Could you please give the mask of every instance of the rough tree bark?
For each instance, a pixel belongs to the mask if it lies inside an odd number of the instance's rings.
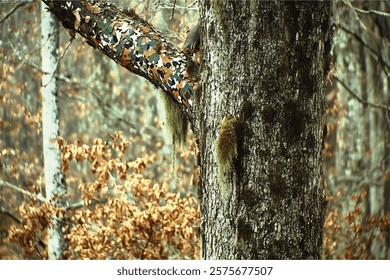
[[[82,35],[90,45],[98,49],[131,71],[144,77],[161,88],[181,105],[192,123],[200,150],[199,157],[201,183],[200,192],[202,219],[201,228],[203,259],[241,259],[274,258],[284,259],[319,258],[321,253],[325,204],[321,171],[321,158],[324,129],[324,98],[323,85],[328,69],[328,55],[330,51],[329,24],[332,2],[254,1],[200,1],[203,39],[202,94],[197,91],[194,99],[194,74],[196,67],[186,55],[166,40],[132,11],[123,12],[108,4],[97,4],[92,1],[75,1],[61,2],[44,0],[67,28]]]
[[[41,23],[42,47],[41,51],[42,63],[42,69],[44,73],[42,76],[42,93],[43,101],[42,105],[43,111],[42,115],[43,137],[44,170],[45,180],[45,190],[47,200],[52,200],[60,206],[63,197],[66,192],[64,178],[63,174],[60,169],[61,165],[60,152],[56,145],[59,134],[59,119],[58,96],[58,84],[57,80],[54,76],[57,70],[57,65],[59,57],[59,36],[57,32],[59,25],[54,15],[47,13],[45,5],[41,5]],[[56,217],[53,217],[52,224],[49,228],[48,247],[48,255],[49,259],[57,259],[61,258],[64,247],[65,246],[61,224]]]
[[[319,259],[321,255],[325,204],[321,165],[325,129],[324,83],[329,67],[331,2],[297,1],[200,1],[200,16],[205,26],[203,30],[203,62],[201,70],[202,95],[198,97],[198,107],[201,191],[201,218],[202,258],[207,259]]]

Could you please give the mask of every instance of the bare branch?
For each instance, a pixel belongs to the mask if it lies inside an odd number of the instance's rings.
[[[354,7],[349,0],[343,0],[344,4],[345,4],[352,9],[351,10],[351,11],[355,18],[359,23],[362,29],[365,31],[367,30],[367,28],[365,24],[363,22],[359,17],[359,16],[354,8]]]
[[[80,208],[92,206],[97,205],[103,205],[107,204],[107,200],[108,201],[105,197],[105,199],[97,200],[99,199],[91,199],[91,200],[90,204],[85,204],[87,203],[83,200],[77,202],[72,204],[70,204],[64,207],[64,210],[68,211],[69,210],[75,210]]]
[[[194,10],[198,11],[199,9],[199,8],[195,6],[197,6],[197,0],[196,0],[187,6],[181,6],[176,3],[175,5],[164,3],[160,3],[159,6],[160,8],[165,9],[172,9],[174,8],[178,10],[181,10],[182,13],[185,13],[189,11]]]
[[[0,213],[6,214],[7,215],[13,219],[16,223],[21,224],[22,222],[15,214],[11,213],[11,211],[7,209],[3,206],[1,206],[0,209]]]
[[[53,36],[58,32],[64,28],[62,27],[59,28],[53,33],[49,36],[43,44],[32,51],[33,52],[28,53],[29,57],[30,56],[35,53],[41,50],[42,48],[52,37]]]
[[[389,79],[390,76],[390,72],[389,74],[390,69],[390,65],[386,62],[380,54],[363,40],[359,35],[352,31],[341,25],[340,24],[340,29],[352,36],[360,43],[365,47],[369,49],[374,55],[375,57],[380,63],[383,69],[386,73],[386,75]]]
[[[333,78],[344,87],[347,92],[355,98],[361,103],[375,108],[382,109],[386,110],[390,112],[390,107],[384,105],[372,103],[364,100],[355,93],[342,81],[337,77],[335,75]]]
[[[54,77],[55,77],[55,73],[57,72],[59,64],[62,59],[65,55],[68,49],[72,43],[74,39],[74,37],[71,37],[68,43],[65,48],[63,53],[59,58],[56,64],[56,67],[52,74],[51,78],[48,82],[47,84],[43,85],[43,87],[45,87],[49,84],[50,84]]]
[[[176,0],[174,0],[172,11],[172,13],[170,19],[173,19],[174,17],[176,2]]]
[[[381,16],[390,17],[390,13],[385,12],[376,10],[365,10],[354,7],[355,10],[361,13],[366,14],[373,14]]]
[[[85,206],[86,205],[84,200],[78,202],[77,203],[71,204],[65,207],[65,210],[72,210],[81,208]]]
[[[74,96],[69,93],[65,91],[61,91],[61,93],[72,99],[76,99],[83,103],[89,102],[93,104],[94,108],[101,111],[101,114],[105,117],[111,117],[116,120],[124,124],[133,134],[140,137],[141,133],[135,126],[134,123],[128,120],[117,110],[111,105],[104,101],[99,94],[99,89],[95,89],[90,87],[79,81],[73,78],[71,79],[63,75],[55,74],[54,77],[60,81],[69,84],[76,86],[78,88],[85,90],[92,95],[93,99],[85,98],[81,96]],[[144,137],[149,137],[151,138],[154,133],[155,127],[145,125],[142,132]],[[45,74],[49,74],[43,70],[35,64],[31,62],[26,62],[25,65],[31,67],[39,72]]]
[[[154,231],[153,232],[152,224],[150,230],[148,234],[148,238],[146,242],[144,247],[142,249],[140,259],[143,260],[144,258],[145,251],[149,245],[151,239]]]
[[[42,202],[46,202],[46,198],[39,194],[32,193],[21,188],[17,186],[5,181],[1,179],[0,180],[0,187],[5,186],[6,186],[23,194],[24,195],[29,196],[29,197],[37,199]]]
[[[32,3],[32,1],[24,1],[26,2],[22,2],[18,4],[9,11],[0,21],[0,23],[2,23],[15,12],[16,12],[17,9],[26,5],[27,4]]]

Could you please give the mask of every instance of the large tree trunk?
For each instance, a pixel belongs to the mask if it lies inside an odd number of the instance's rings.
[[[201,216],[202,258],[207,259],[317,259],[321,257],[325,204],[321,165],[322,157],[323,137],[326,132],[325,126],[324,83],[329,66],[331,2],[297,1],[201,1],[200,17],[203,23],[203,64],[201,69],[202,93],[197,99],[199,127]]]

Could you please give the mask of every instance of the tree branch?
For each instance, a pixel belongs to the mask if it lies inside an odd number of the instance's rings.
[[[341,30],[352,36],[365,47],[369,49],[375,56],[376,58],[380,63],[382,67],[385,72],[387,77],[389,78],[390,65],[386,62],[378,52],[365,42],[364,41],[360,36],[352,31],[341,25],[340,26]]]
[[[173,19],[175,11],[176,1],[177,0],[174,0],[172,11],[172,13],[170,19]]]
[[[193,124],[194,116],[194,88],[195,78],[198,68],[194,61],[175,45],[167,40],[148,23],[139,17],[133,10],[123,12],[113,5],[104,1],[100,3],[93,1],[55,1],[41,0],[48,5],[50,11],[57,16],[65,28],[69,29],[72,34],[76,32],[85,38],[87,43],[112,59],[130,71],[145,78],[161,89],[178,103],[179,103],[189,119]]]
[[[390,107],[384,105],[372,103],[364,100],[356,94],[342,81],[337,77],[335,75],[333,78],[344,87],[347,92],[355,98],[361,103],[365,105],[371,106],[372,107],[386,110],[390,112]]]
[[[0,21],[0,23],[2,23],[9,17],[19,8],[26,5],[27,4],[32,3],[32,1],[24,1],[26,2],[22,2],[18,4],[9,11]]]
[[[381,16],[390,17],[390,13],[384,12],[385,11],[371,10],[366,10],[360,9],[356,7],[353,7],[356,11],[364,14],[373,14]]]
[[[23,194],[24,195],[28,196],[32,198],[38,199],[40,201],[45,202],[46,200],[47,199],[40,194],[38,194],[32,193],[21,188],[12,184],[1,179],[0,180],[0,187],[5,186],[6,186]]]
[[[358,22],[361,28],[365,31],[367,30],[367,28],[365,24],[363,22],[359,17],[359,16],[356,11],[355,8],[349,0],[343,0],[343,3],[347,5],[349,8],[350,6],[351,11],[355,18]]]
[[[69,210],[75,210],[80,208],[92,206],[100,204],[104,205],[106,204],[108,200],[106,198],[104,199],[99,200],[97,199],[91,199],[91,202],[88,204],[83,200],[77,202],[72,204],[70,204],[64,207],[64,210],[68,211]]]
[[[150,222],[149,221],[150,226],[150,230],[148,234],[148,238],[144,247],[143,247],[141,252],[140,259],[143,260],[144,258],[145,251],[149,245],[150,242],[153,234],[154,233],[153,228]]]
[[[136,136],[141,136],[141,131],[138,130],[134,124],[134,123],[126,119],[123,114],[116,109],[110,104],[104,100],[101,96],[101,90],[98,88],[92,88],[74,78],[69,78],[63,75],[55,74],[54,77],[60,81],[75,86],[79,88],[87,91],[93,98],[90,99],[79,96],[72,96],[69,92],[65,91],[60,93],[72,99],[74,99],[84,103],[89,102],[93,105],[95,109],[100,111],[101,114],[105,117],[110,117],[120,122]],[[154,135],[155,127],[144,125],[142,129],[142,133],[144,138],[146,136],[150,138]],[[31,62],[24,62],[20,65],[24,64],[43,74],[48,74],[35,64]]]
[[[55,77],[55,73],[57,73],[58,67],[60,62],[65,55],[68,49],[71,45],[74,39],[73,36],[69,41],[64,50],[62,54],[58,59],[56,62],[56,67],[52,74],[51,72],[51,77],[50,81],[46,82],[48,83],[42,86],[45,87],[52,82],[53,78]],[[43,74],[45,73],[43,72],[42,72]]]
[[[0,213],[2,213],[6,215],[7,215],[13,219],[16,223],[21,224],[22,222],[17,216],[12,213],[10,212],[12,211],[10,211],[3,206],[0,206]]]

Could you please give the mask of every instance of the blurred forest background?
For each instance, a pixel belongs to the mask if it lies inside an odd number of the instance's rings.
[[[199,259],[199,254],[197,184],[196,147],[191,134],[186,146],[173,148],[171,139],[164,129],[165,117],[159,90],[147,81],[132,74],[89,46],[78,36],[68,47],[70,35],[60,27],[60,58],[58,65],[60,120],[60,138],[58,142],[66,183],[68,203],[66,209],[58,209],[40,199],[44,192],[42,129],[40,2],[2,1],[0,12],[0,40],[1,78],[0,109],[0,259],[47,259],[47,228],[51,215],[55,212],[65,219],[64,229],[67,246],[64,256],[68,259]],[[324,239],[324,259],[390,259],[390,1],[350,1],[335,1],[334,18],[333,72],[329,74],[327,103],[328,131],[325,144],[324,172],[328,205]],[[197,0],[140,0],[124,1],[114,0],[115,5],[133,9],[176,44],[181,45],[188,31],[198,20]]]

